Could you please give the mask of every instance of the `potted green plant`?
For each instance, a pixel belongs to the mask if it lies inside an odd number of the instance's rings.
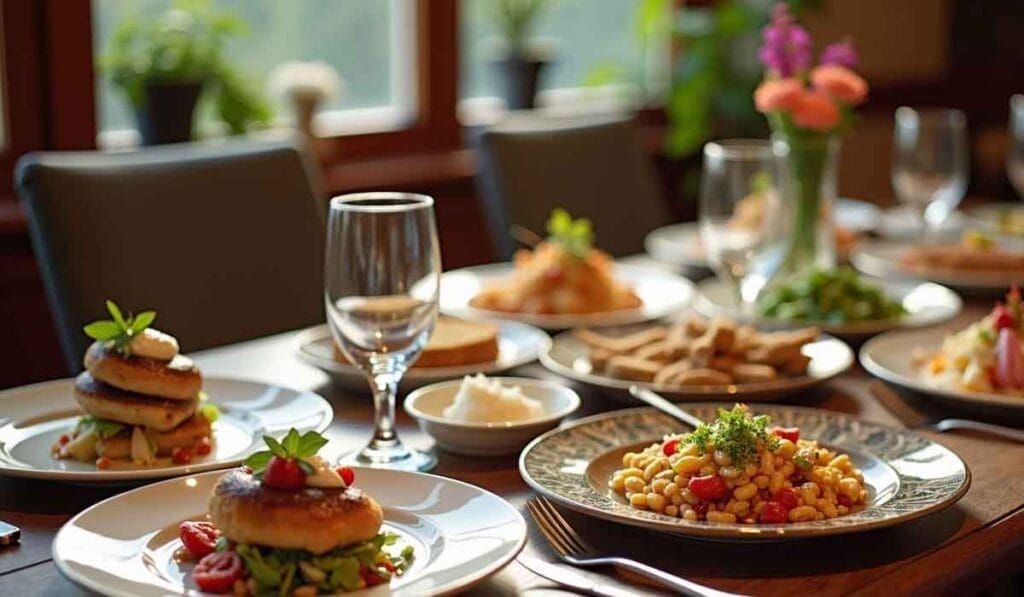
[[[487,3],[490,19],[498,30],[501,40],[501,52],[493,64],[500,77],[504,98],[508,109],[531,109],[535,107],[535,99],[542,68],[551,61],[551,46],[531,36],[538,19],[551,4],[553,0],[494,0]]]
[[[148,145],[189,141],[193,136],[193,118],[200,96],[210,99],[216,113],[231,134],[242,134],[254,123],[267,124],[271,115],[268,105],[258,92],[224,59],[223,50],[226,40],[245,31],[246,24],[233,15],[212,10],[207,0],[177,0],[170,9],[154,20],[126,19],[116,29],[101,65],[116,86],[122,90],[135,112],[143,144]]]

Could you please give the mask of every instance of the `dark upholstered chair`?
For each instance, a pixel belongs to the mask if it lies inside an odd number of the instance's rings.
[[[478,183],[484,211],[497,255],[507,260],[514,252],[515,244],[509,234],[510,225],[520,225],[545,236],[545,224],[552,208],[563,207],[576,217],[587,217],[593,222],[599,247],[617,256],[642,252],[644,234],[670,221],[670,215],[639,139],[636,125],[630,118],[562,119],[516,116],[479,134],[478,138],[479,160]]]
[[[159,313],[154,326],[176,335],[186,352],[323,322],[322,281],[324,210],[311,184],[300,149],[288,142],[231,141],[219,144],[183,144],[123,153],[95,152],[44,152],[25,155],[16,166],[16,186],[27,207],[31,236],[68,367],[73,373],[81,369],[83,352],[90,341],[82,332],[82,325],[106,315],[104,300],[109,298],[128,310],[154,309]]]

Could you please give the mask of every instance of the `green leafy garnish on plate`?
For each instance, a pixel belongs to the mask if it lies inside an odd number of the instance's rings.
[[[757,299],[757,314],[767,318],[814,323],[841,324],[874,321],[896,320],[907,314],[901,302],[891,299],[883,289],[860,276],[856,271],[848,267],[840,267],[833,270],[815,270],[784,280],[769,288]]]
[[[558,243],[568,252],[574,256],[581,259],[585,257],[593,245],[594,235],[590,220],[585,218],[574,219],[565,209],[555,208],[552,212],[547,224],[547,230],[552,240]]]
[[[757,455],[758,442],[762,442],[767,450],[773,451],[778,447],[779,438],[768,431],[771,420],[768,415],[749,416],[745,408],[738,405],[731,410],[719,409],[717,419],[710,424],[704,423],[686,437],[684,442],[696,445],[700,454],[707,452],[711,446],[726,453],[731,459],[734,465],[741,466],[753,460]]]
[[[111,316],[110,320],[98,320],[84,326],[83,330],[86,335],[98,341],[110,343],[115,350],[126,352],[129,344],[134,337],[140,334],[153,323],[157,315],[155,311],[149,310],[125,317],[119,307],[112,300],[106,300],[106,308]]]
[[[102,439],[107,439],[116,435],[128,427],[127,425],[117,422],[90,416],[83,416],[79,420],[76,426],[76,434],[83,435],[93,434]]]
[[[257,452],[248,457],[244,464],[252,469],[254,475],[262,474],[273,455],[281,458],[294,459],[307,475],[313,472],[312,468],[301,459],[313,456],[329,441],[316,431],[312,430],[300,435],[296,429],[292,428],[280,441],[270,436],[262,436],[269,449]]]

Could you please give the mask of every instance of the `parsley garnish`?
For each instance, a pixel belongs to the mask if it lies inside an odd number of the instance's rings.
[[[262,436],[269,449],[257,452],[247,458],[243,465],[250,467],[255,475],[260,475],[265,469],[270,459],[274,456],[289,459],[294,459],[307,475],[313,472],[312,467],[300,459],[314,455],[329,441],[318,433],[312,430],[300,435],[296,429],[292,428],[280,441],[270,436]]]
[[[758,444],[762,443],[767,450],[774,451],[778,445],[778,438],[767,430],[771,420],[768,415],[749,416],[745,406],[737,404],[732,410],[719,409],[717,420],[710,424],[704,423],[686,437],[684,441],[696,445],[700,454],[703,454],[711,448],[723,451],[730,457],[734,465],[741,466],[757,458]]]
[[[552,212],[547,224],[547,230],[552,240],[560,244],[567,252],[580,259],[586,256],[593,244],[594,236],[590,220],[585,218],[575,219],[564,209],[556,208]]]
[[[151,310],[141,312],[135,315],[130,315],[126,319],[120,309],[112,300],[106,300],[106,307],[112,318],[108,320],[100,320],[90,323],[83,328],[84,333],[95,340],[102,342],[109,342],[116,351],[127,352],[129,344],[134,337],[142,332],[152,324],[156,317],[156,312]]]

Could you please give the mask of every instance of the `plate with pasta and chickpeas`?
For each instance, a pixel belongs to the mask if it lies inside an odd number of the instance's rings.
[[[636,408],[591,416],[537,438],[520,454],[520,471],[525,481],[541,494],[575,510],[604,519],[666,532],[718,540],[779,540],[856,532],[898,524],[951,506],[965,494],[970,483],[970,471],[953,451],[920,435],[825,410],[775,405],[730,405],[704,403],[687,406],[689,411],[706,423],[694,430],[651,408]]]

